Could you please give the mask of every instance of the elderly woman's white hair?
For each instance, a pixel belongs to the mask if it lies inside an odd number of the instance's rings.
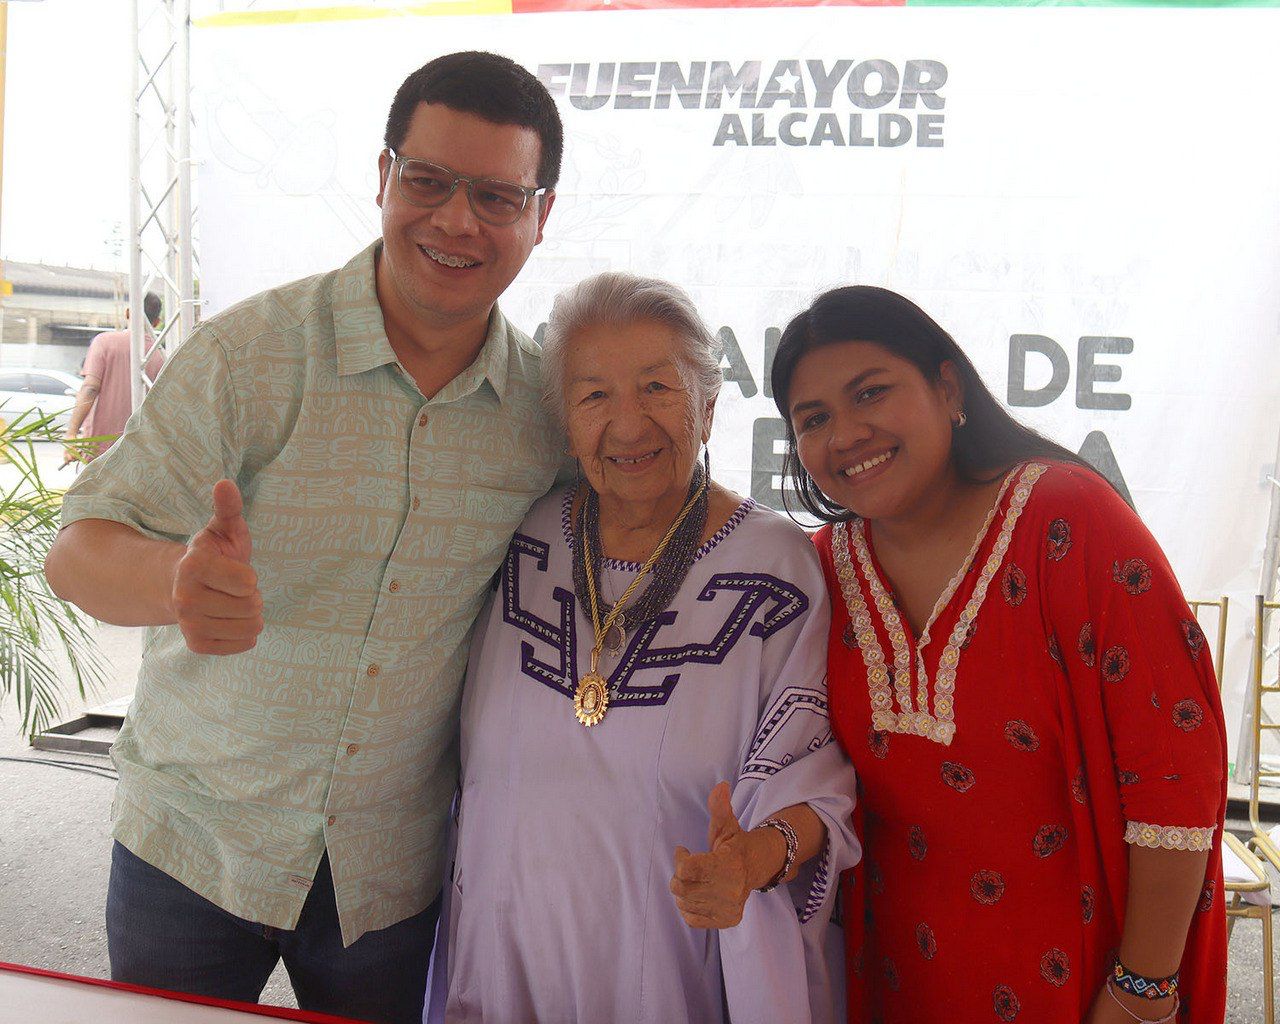
[[[707,327],[686,291],[669,282],[618,272],[605,272],[591,277],[560,293],[554,302],[543,341],[543,389],[546,403],[563,424],[564,414],[564,374],[566,345],[577,333],[591,326],[655,322],[671,329],[678,340],[677,361],[700,406],[716,397],[724,380],[719,363],[724,348]]]

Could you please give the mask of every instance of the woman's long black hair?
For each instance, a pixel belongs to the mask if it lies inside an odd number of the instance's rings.
[[[787,447],[782,472],[803,509],[825,523],[853,519],[853,514],[824,495],[798,459],[796,438],[789,411],[789,391],[795,368],[806,353],[829,344],[851,341],[872,342],[915,365],[928,381],[938,381],[944,361],[954,364],[962,384],[966,425],[953,431],[951,455],[960,478],[975,482],[990,482],[1017,462],[1040,457],[1096,470],[1078,455],[1019,423],[995,399],[955,340],[916,304],[892,290],[868,286],[846,286],[826,292],[790,321],[781,337],[770,374],[773,396],[786,428]],[[790,511],[790,498],[784,485],[784,501]]]

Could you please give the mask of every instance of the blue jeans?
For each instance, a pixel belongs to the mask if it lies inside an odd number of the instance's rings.
[[[295,930],[282,930],[251,922],[228,913],[115,842],[105,911],[112,980],[218,998],[256,1003],[276,964],[283,959],[301,1009],[385,1024],[420,1024],[439,901],[419,914],[381,930],[367,933],[346,949],[342,945],[328,856],[323,857]]]

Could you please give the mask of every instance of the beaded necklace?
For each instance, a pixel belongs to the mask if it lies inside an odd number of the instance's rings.
[[[709,465],[696,465],[682,510],[667,533],[616,605],[603,601],[595,582],[603,577],[604,559],[600,538],[599,497],[589,486],[573,528],[573,574],[575,594],[582,605],[590,610],[596,634],[591,672],[579,683],[574,712],[584,725],[595,725],[604,718],[609,696],[603,679],[598,674],[598,658],[602,649],[615,656],[621,652],[626,633],[657,617],[669,606],[688,574],[706,526],[709,501]],[[650,581],[642,596],[623,611],[628,599],[647,575]]]

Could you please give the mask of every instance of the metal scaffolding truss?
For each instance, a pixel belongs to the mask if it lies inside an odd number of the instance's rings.
[[[1273,680],[1280,675],[1280,640],[1271,624],[1276,612],[1264,611],[1261,623],[1254,626],[1261,629],[1262,643],[1256,646],[1251,657],[1249,680],[1246,692],[1237,752],[1235,780],[1243,783],[1252,781],[1247,767],[1251,762],[1256,732],[1254,726],[1254,690],[1258,680]],[[1280,438],[1278,438],[1276,456],[1267,479],[1270,502],[1270,510],[1258,592],[1269,602],[1280,601]],[[1272,721],[1264,710],[1263,721]],[[1277,760],[1274,754],[1269,760]]]
[[[1270,511],[1266,544],[1264,548],[1264,557],[1260,591],[1268,601],[1280,600],[1280,439],[1278,437],[1276,455],[1271,472],[1267,477],[1270,495]],[[1275,658],[1279,653],[1274,646],[1267,650],[1267,658]]]
[[[163,300],[162,321],[154,337],[169,355],[183,343],[193,330],[196,317],[196,260],[193,239],[195,215],[192,192],[190,80],[190,0],[129,0],[134,47],[130,159],[130,315],[132,396],[134,409],[141,403],[148,383],[142,374],[149,334],[142,303],[146,292],[155,291]]]

